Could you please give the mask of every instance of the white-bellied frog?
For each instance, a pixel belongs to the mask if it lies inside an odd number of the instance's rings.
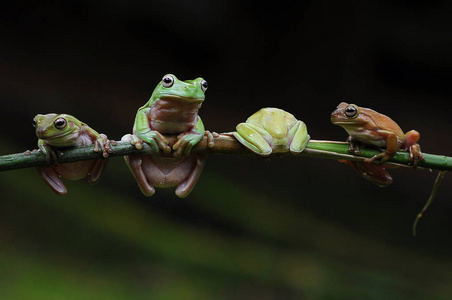
[[[36,129],[36,134],[38,138],[38,147],[46,156],[48,166],[40,167],[35,168],[49,187],[57,194],[62,195],[66,194],[67,190],[62,181],[61,177],[66,179],[75,180],[83,178],[89,175],[88,180],[90,184],[94,184],[98,182],[106,165],[108,154],[112,152],[110,144],[116,144],[115,141],[108,140],[106,135],[98,133],[87,125],[71,115],[50,113],[43,115],[38,113],[33,120],[33,125]],[[104,158],[70,163],[58,164],[58,158],[61,154],[59,149],[69,147],[91,145],[95,144],[94,151],[98,152],[99,148],[103,153]]]
[[[143,141],[151,146],[153,152],[158,155],[146,154],[137,154],[126,156],[125,159],[139,186],[144,195],[151,196],[155,193],[155,187],[163,188],[176,186],[176,195],[180,197],[186,197],[194,187],[202,171],[207,154],[197,154],[191,153],[192,147],[198,143],[206,133],[211,140],[211,134],[205,131],[203,123],[198,115],[198,111],[203,103],[208,85],[206,81],[202,78],[184,81],[178,80],[173,74],[167,74],[157,86],[146,104],[138,109],[133,129],[133,135],[125,135],[121,141],[130,141],[137,149],[141,149]],[[171,148],[165,135],[172,135],[177,136],[177,140]]]

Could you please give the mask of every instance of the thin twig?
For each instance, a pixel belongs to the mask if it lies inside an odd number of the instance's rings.
[[[375,149],[362,147],[360,156],[353,155],[348,152],[348,144],[344,142],[312,140],[310,140],[303,152],[296,156],[304,156],[320,158],[362,161],[367,157],[372,157],[380,152]],[[198,153],[205,152],[209,154],[238,155],[244,155],[255,154],[242,146],[233,136],[222,134],[214,138],[214,146],[209,149],[206,136],[191,150]],[[25,152],[0,156],[0,171],[41,166],[46,164],[45,155],[40,151],[27,151]],[[93,145],[73,148],[61,149],[63,156],[59,158],[58,163],[65,163],[102,158],[102,153],[93,151]],[[443,171],[452,171],[452,157],[448,157],[441,155],[424,154],[425,162],[418,162],[418,167],[438,170]],[[113,151],[110,155],[110,157],[124,156],[129,154],[150,153],[151,149],[148,145],[143,144],[143,150],[137,150],[134,146],[127,142],[118,142],[116,146],[112,146]],[[402,166],[410,166],[409,153],[400,151],[388,162],[391,164],[396,164]],[[295,156],[294,154],[287,152],[272,155],[290,155]],[[170,144],[174,143],[176,137],[169,137]]]

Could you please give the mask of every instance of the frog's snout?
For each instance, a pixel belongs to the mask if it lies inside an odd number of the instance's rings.
[[[332,112],[330,118],[331,122],[334,123],[339,117],[340,113],[336,110]]]
[[[37,136],[40,137],[45,135],[47,131],[47,129],[43,128],[37,128],[36,131]]]

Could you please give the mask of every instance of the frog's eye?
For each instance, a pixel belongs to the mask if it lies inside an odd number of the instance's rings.
[[[35,117],[32,121],[33,128],[34,127],[36,127],[36,121]]]
[[[168,75],[167,75],[163,77],[162,81],[162,85],[166,88],[167,88],[171,87],[174,83],[174,78],[172,76]]]
[[[359,112],[357,106],[353,104],[349,104],[345,109],[345,115],[350,118],[354,118],[358,116]]]
[[[204,93],[207,89],[208,87],[208,85],[207,81],[203,80],[201,82],[201,88]]]
[[[58,129],[64,129],[66,127],[67,123],[67,121],[63,118],[59,118],[54,121],[55,128],[56,127]]]

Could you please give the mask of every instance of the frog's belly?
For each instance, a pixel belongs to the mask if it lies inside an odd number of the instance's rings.
[[[372,145],[381,148],[385,148],[386,146],[386,142],[385,140],[380,138],[378,139],[369,139],[369,137],[367,136],[361,136],[357,135],[352,137],[365,145]]]
[[[198,120],[198,111],[201,106],[201,102],[197,101],[187,101],[172,99],[161,99],[154,104],[150,109],[147,116],[149,121],[150,128],[164,134],[177,134],[189,131],[194,128]]]
[[[148,181],[152,186],[161,188],[177,186],[187,178],[195,168],[197,160],[194,154],[184,158],[164,157],[157,157],[150,155],[133,155],[135,156],[139,156],[142,161],[141,167]],[[128,159],[137,159],[131,155]]]
[[[52,166],[51,168],[55,170],[60,176],[66,179],[72,180],[76,180],[81,179],[87,176],[90,172],[92,168],[96,161],[97,160],[92,160],[88,161],[85,161],[70,163],[61,164],[57,166]]]

